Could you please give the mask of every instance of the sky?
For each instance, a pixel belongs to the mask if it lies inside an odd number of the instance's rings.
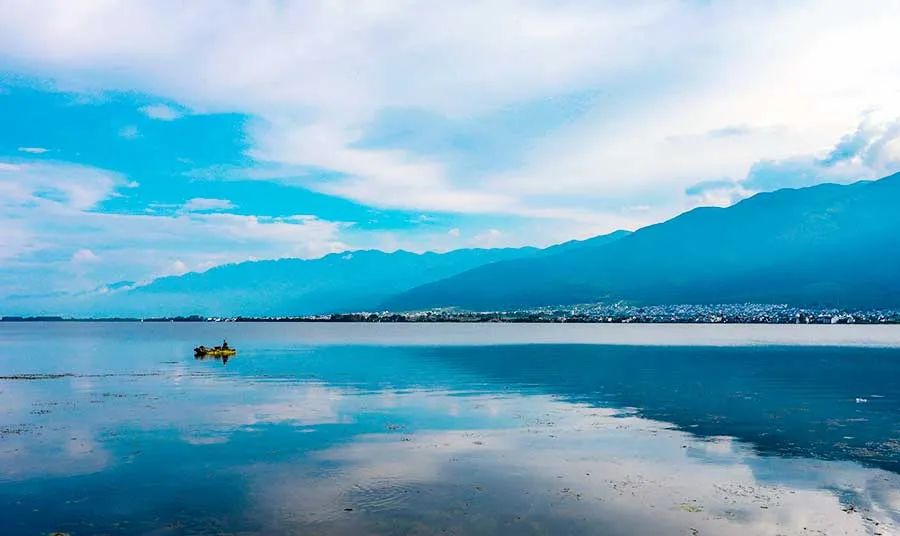
[[[489,0],[469,2],[393,1],[30,1],[0,0],[0,297],[95,292],[231,262],[284,257],[312,258],[349,249],[444,251],[461,247],[538,246],[656,223],[699,205],[725,206],[760,191],[882,177],[900,170],[900,0],[684,1]]]

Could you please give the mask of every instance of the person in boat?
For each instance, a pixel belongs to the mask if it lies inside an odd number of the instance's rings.
[[[223,343],[221,347],[221,348],[225,350],[229,349],[229,347],[227,342],[228,341],[223,339]]]

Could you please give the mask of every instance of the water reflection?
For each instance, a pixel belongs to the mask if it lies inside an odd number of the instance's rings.
[[[337,533],[367,532],[379,520],[402,534],[425,525],[431,533],[512,533],[691,534],[691,529],[708,534],[887,534],[896,529],[898,479],[890,473],[861,471],[850,464],[760,458],[726,438],[702,441],[652,421],[548,401],[523,410],[523,400],[505,401],[523,415],[523,426],[505,429],[436,431],[411,434],[371,434],[347,444],[317,452],[311,465],[279,464],[257,469],[256,481],[262,493],[258,507],[265,520],[289,510],[296,528],[313,526]],[[391,519],[379,519],[388,511]],[[362,513],[348,517],[346,511]],[[335,468],[323,473],[322,466]]]
[[[315,346],[298,339],[228,334],[241,344],[241,356],[222,368],[192,357],[192,333],[135,337],[114,325],[95,334],[7,333],[0,352],[0,513],[13,534],[51,532],[129,534],[247,533],[394,534],[893,534],[900,523],[900,478],[897,471],[897,350],[842,348],[657,348],[568,345],[471,347]]]
[[[426,350],[441,360],[473,371],[492,382],[535,387],[573,401],[602,406],[637,407],[642,416],[675,424],[700,436],[736,436],[763,452],[787,456],[806,456],[828,459],[851,459],[900,473],[900,351],[892,349],[789,347],[738,347],[732,348],[609,346],[548,346],[482,347],[477,359],[471,359],[471,349],[445,347]]]
[[[195,349],[194,358],[195,360],[202,361],[208,360],[213,361],[220,361],[223,365],[227,365],[228,361],[234,356],[230,355],[213,355],[206,353],[200,352],[198,353]]]

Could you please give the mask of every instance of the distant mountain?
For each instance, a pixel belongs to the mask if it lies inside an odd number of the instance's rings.
[[[28,314],[63,314],[83,316],[162,316],[200,314],[210,316],[283,316],[383,310],[401,311],[445,307],[479,310],[512,309],[543,305],[624,301],[634,304],[782,303],[800,306],[832,306],[869,308],[900,307],[900,173],[880,180],[843,185],[830,184],[759,194],[727,208],[699,208],[632,233],[622,231],[542,249],[462,249],[443,254],[369,251],[334,254],[311,260],[289,259],[239,263],[175,277],[167,277],[133,289],[128,282],[104,286],[104,292],[64,296],[22,297],[21,303],[33,304]]]
[[[632,231],[622,230],[618,230],[610,233],[581,240],[571,240],[545,248],[538,253],[541,255],[548,255],[577,250],[587,251],[610,243],[630,235]]]
[[[216,267],[206,271],[161,278],[141,287],[127,281],[108,284],[92,291],[75,293],[60,292],[6,297],[0,312],[15,315],[57,315],[83,317],[135,317],[199,315],[208,316],[284,316],[325,314],[339,312],[376,311],[389,298],[412,288],[449,277],[476,267],[495,262],[548,254],[571,249],[596,247],[628,235],[627,230],[578,241],[574,240],[544,249],[531,247],[491,249],[462,249],[444,253],[413,253],[405,251],[387,252],[367,250],[330,254],[316,260],[287,259],[245,262]]]
[[[782,303],[811,306],[900,307],[900,173],[880,180],[843,185],[828,184],[759,194],[727,208],[699,208],[596,247],[559,247],[547,254],[493,263],[406,291],[382,303],[385,309],[404,310],[454,306],[466,309],[491,310],[542,305],[622,300],[640,304],[707,303]]]
[[[161,278],[147,285],[98,297],[81,303],[73,314],[95,316],[164,316],[197,314],[212,316],[256,315],[264,316],[317,314],[334,312],[373,310],[389,297],[424,283],[445,278],[475,267],[498,261],[534,255],[541,250],[527,247],[516,249],[463,249],[441,254],[435,253],[416,254],[404,251],[389,253],[371,250],[331,254],[314,260],[288,259],[247,262],[221,266],[203,272]]]

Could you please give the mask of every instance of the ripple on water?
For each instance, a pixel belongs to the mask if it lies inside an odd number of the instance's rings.
[[[345,510],[348,507],[372,513],[395,510],[405,505],[408,498],[411,494],[417,493],[417,487],[410,482],[397,479],[377,479],[363,483],[355,484],[342,498],[341,510]]]

